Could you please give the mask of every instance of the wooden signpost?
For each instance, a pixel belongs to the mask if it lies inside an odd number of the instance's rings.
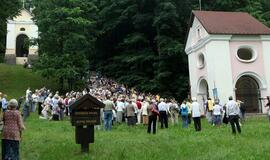
[[[89,152],[89,143],[94,143],[94,125],[99,125],[100,123],[100,109],[105,107],[105,105],[94,97],[88,94],[86,94],[74,103],[71,106],[71,120],[72,126],[75,126],[75,139],[77,144],[81,144],[81,151],[84,152]]]

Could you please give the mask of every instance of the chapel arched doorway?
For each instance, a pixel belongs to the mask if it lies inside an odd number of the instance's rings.
[[[261,104],[259,100],[260,95],[261,95],[258,82],[253,78],[250,76],[241,76],[243,77],[239,78],[236,84],[236,98],[237,100],[241,100],[245,104],[246,108],[246,112],[251,113],[257,113],[261,112]]]
[[[198,94],[202,97],[200,97],[203,102],[209,97],[209,90],[207,81],[204,79],[202,79],[199,84],[199,93]]]
[[[21,34],[17,36],[16,41],[16,57],[28,57],[29,51],[29,40],[28,36],[24,34]]]

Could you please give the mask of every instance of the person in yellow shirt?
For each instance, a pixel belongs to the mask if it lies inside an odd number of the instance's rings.
[[[159,103],[160,99],[160,95],[156,95],[156,101],[158,101]]]
[[[211,124],[215,124],[213,122],[213,110],[214,102],[209,96],[207,102],[206,107],[207,115],[208,119],[207,117],[209,123]]]

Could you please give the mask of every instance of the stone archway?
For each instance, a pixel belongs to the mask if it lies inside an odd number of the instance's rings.
[[[29,40],[28,36],[24,34],[21,34],[17,36],[16,41],[16,57],[28,57],[29,51]]]
[[[205,79],[201,79],[199,82],[198,93],[198,95],[202,96],[200,97],[203,102],[209,97],[209,89],[207,81]]]
[[[241,100],[245,104],[246,108],[246,112],[251,113],[257,113],[261,112],[261,105],[259,100],[260,94],[261,96],[260,89],[258,82],[254,78],[250,76],[244,75],[237,80],[235,88],[236,88],[236,98],[237,100]]]

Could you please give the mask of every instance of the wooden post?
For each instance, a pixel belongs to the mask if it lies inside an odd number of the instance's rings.
[[[75,128],[75,139],[76,143],[81,145],[81,153],[89,153],[89,143],[94,143],[94,125],[96,125],[100,124],[100,108],[104,108],[105,105],[101,102],[95,98],[88,94],[85,95],[71,105],[72,110],[71,115],[71,124],[76,127]]]
[[[81,146],[81,152],[84,153],[89,153],[89,143],[82,143]]]

